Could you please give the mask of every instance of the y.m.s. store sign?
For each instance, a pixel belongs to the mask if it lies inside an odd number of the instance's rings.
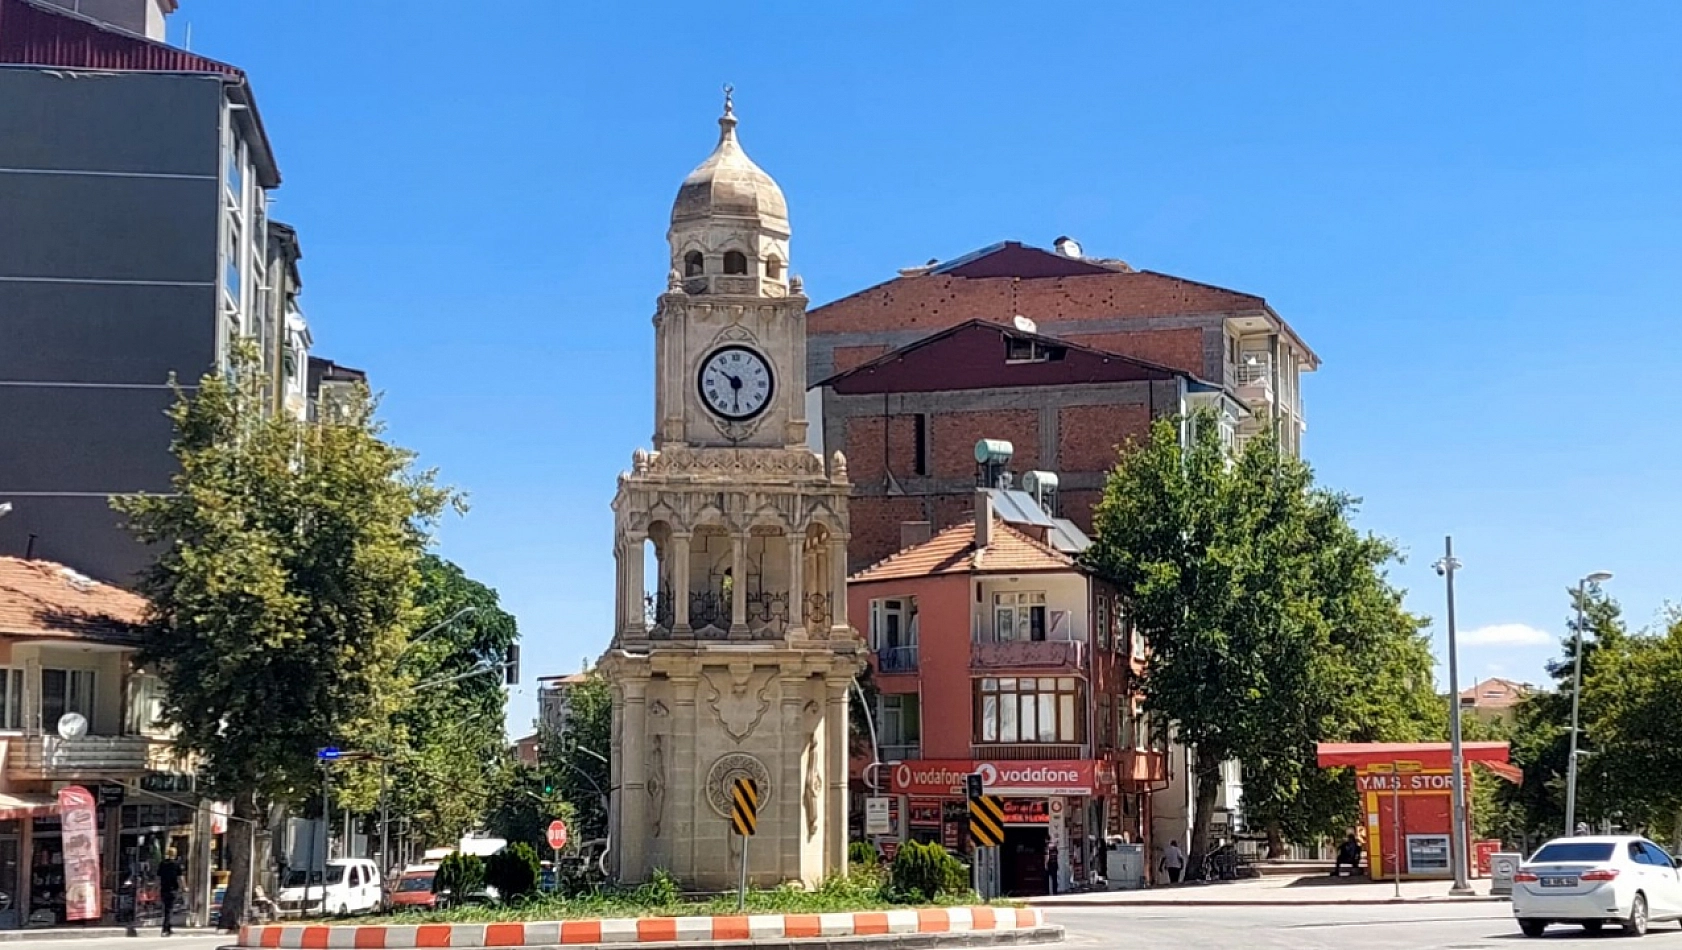
[[[890,770],[890,790],[897,794],[948,796],[964,794],[964,777],[975,772],[981,774],[984,788],[989,794],[1011,796],[1093,795],[1101,793],[1114,783],[1107,763],[1090,760],[1031,760],[1009,761],[959,760],[913,760],[895,763]]]

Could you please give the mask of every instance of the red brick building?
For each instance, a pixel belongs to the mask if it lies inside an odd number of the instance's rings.
[[[1304,424],[1298,379],[1318,366],[1318,359],[1263,298],[1133,267],[1119,261],[1084,258],[1073,242],[1061,238],[1053,251],[1006,241],[951,261],[903,271],[897,278],[812,310],[808,317],[808,373],[821,395],[824,450],[846,452],[853,482],[850,564],[856,570],[900,549],[905,524],[927,523],[934,532],[970,517],[976,480],[975,443],[982,438],[1008,440],[1015,449],[1014,469],[1051,471],[1059,478],[1061,514],[1089,530],[1091,513],[1118,446],[1145,433],[1153,417],[1176,415],[1201,402],[1218,409],[1235,442],[1271,428],[1288,451],[1299,452]]]

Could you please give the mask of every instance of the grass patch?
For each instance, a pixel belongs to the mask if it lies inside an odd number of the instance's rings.
[[[439,911],[404,912],[343,922],[367,924],[479,923],[604,918],[630,918],[733,915],[738,913],[735,893],[704,897],[685,897],[668,878],[661,878],[636,888],[601,887],[589,892],[566,896],[538,895],[502,904],[474,905]],[[742,914],[777,914],[849,912],[939,906],[967,906],[983,903],[973,891],[943,893],[932,901],[895,895],[884,873],[873,868],[826,880],[819,888],[808,891],[795,886],[748,890]],[[1015,906],[1007,902],[994,902],[1001,906]]]

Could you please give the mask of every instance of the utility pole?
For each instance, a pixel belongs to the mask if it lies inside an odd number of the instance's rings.
[[[1571,724],[1570,733],[1564,836],[1575,836],[1576,791],[1578,774],[1580,719],[1580,699],[1582,674],[1584,610],[1588,586],[1610,580],[1613,575],[1605,571],[1596,571],[1579,580],[1576,593],[1576,620],[1574,634],[1574,655]]]
[[[1470,896],[1473,892],[1469,884],[1466,813],[1465,772],[1462,744],[1461,715],[1458,674],[1454,581],[1455,573],[1462,565],[1452,553],[1452,537],[1445,537],[1445,555],[1434,566],[1446,582],[1447,606],[1447,648],[1448,652],[1451,747],[1451,788],[1452,796],[1451,859],[1454,881],[1450,891],[1450,896]]]

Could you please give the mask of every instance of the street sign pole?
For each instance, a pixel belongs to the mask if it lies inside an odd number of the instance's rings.
[[[742,850],[739,877],[739,884],[737,909],[739,913],[745,908],[745,892],[747,883],[748,851],[750,837],[744,836],[742,840]]]

